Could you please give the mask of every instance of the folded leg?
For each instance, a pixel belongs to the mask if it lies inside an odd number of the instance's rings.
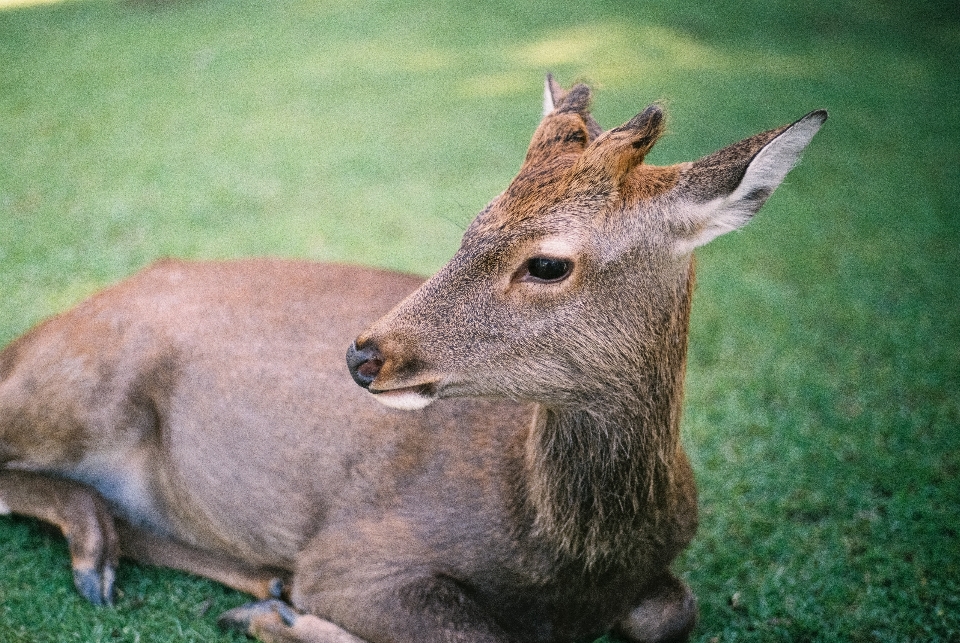
[[[252,595],[258,599],[279,598],[284,595],[289,576],[286,571],[274,568],[251,567],[227,556],[195,548],[132,526],[123,522],[118,522],[118,528],[122,555],[142,563],[175,569],[214,580],[227,586]]]
[[[112,605],[115,573],[119,555],[118,537],[114,522],[105,502],[96,491],[85,485],[71,481],[23,471],[0,470],[0,508],[5,513],[13,513],[39,519],[57,526],[67,539],[75,584],[80,594],[95,605]]]
[[[222,628],[241,631],[265,643],[366,643],[363,639],[357,637],[331,622],[312,615],[296,613],[289,604],[275,599],[250,603],[226,612],[219,617],[218,623]]]
[[[667,574],[651,585],[654,589],[649,597],[633,610],[628,618],[619,624],[615,632],[622,637],[634,643],[681,643],[689,640],[690,635],[697,621],[698,611],[696,598],[686,584],[671,574]]]
[[[370,640],[409,643],[432,641],[439,643],[516,643],[515,639],[504,632],[484,610],[451,579],[439,575],[409,580],[399,585],[387,588],[377,582],[374,588],[358,587],[331,595],[319,596],[298,596],[300,604],[309,611],[331,615],[331,620],[296,610],[287,603],[276,600],[255,602],[224,613],[218,621],[222,627],[240,630],[266,643],[363,643]]]

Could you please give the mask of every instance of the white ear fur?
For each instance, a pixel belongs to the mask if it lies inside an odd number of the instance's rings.
[[[826,120],[826,112],[818,111],[805,116],[775,138],[756,155],[749,165],[739,186],[728,198],[732,201],[751,200],[751,196],[762,190],[771,193],[782,181],[799,160],[801,154]]]
[[[750,162],[738,186],[729,194],[704,203],[685,205],[696,210],[690,217],[692,235],[678,241],[677,254],[687,253],[721,235],[739,228],[749,221],[797,163],[803,151],[826,120],[828,114],[821,109],[810,113],[783,131],[760,150]]]
[[[543,109],[543,116],[545,117],[554,111],[555,107],[550,86],[550,77],[548,76],[544,84]]]

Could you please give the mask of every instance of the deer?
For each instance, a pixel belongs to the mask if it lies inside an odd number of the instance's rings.
[[[696,247],[747,223],[786,176],[828,116],[822,109],[691,162],[655,167],[644,160],[665,129],[664,111],[655,103],[619,127],[604,131],[590,113],[591,89],[580,83],[567,90],[547,76],[543,114],[516,178],[471,222],[451,260],[429,279],[379,269],[287,259],[162,260],[33,328],[0,351],[0,511],[51,522],[66,535],[76,589],[94,605],[112,605],[120,557],[204,576],[251,595],[253,600],[220,616],[219,623],[265,642],[338,643],[435,641],[481,643],[589,641],[608,632],[632,642],[687,640],[698,618],[697,599],[670,567],[695,534],[698,523],[696,485],[679,436]]]

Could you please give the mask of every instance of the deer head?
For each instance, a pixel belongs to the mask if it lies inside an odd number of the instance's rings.
[[[637,390],[673,389],[682,380],[694,249],[748,222],[783,179],[827,117],[826,111],[814,111],[792,124],[758,134],[694,162],[662,167],[645,164],[645,157],[664,131],[664,116],[660,106],[652,105],[621,126],[604,133],[589,113],[590,89],[579,84],[566,93],[548,76],[545,97],[545,115],[535,133],[518,176],[474,220],[463,236],[461,247],[445,267],[356,339],[346,356],[354,379],[386,404],[407,409],[421,408],[438,398],[457,396],[498,396],[543,403],[551,407],[585,407],[624,398],[637,399]]]

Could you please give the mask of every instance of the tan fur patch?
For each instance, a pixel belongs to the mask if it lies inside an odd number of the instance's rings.
[[[651,166],[642,164],[631,171],[621,184],[621,192],[624,202],[629,206],[667,193],[677,185],[680,174],[681,165],[665,166]]]

